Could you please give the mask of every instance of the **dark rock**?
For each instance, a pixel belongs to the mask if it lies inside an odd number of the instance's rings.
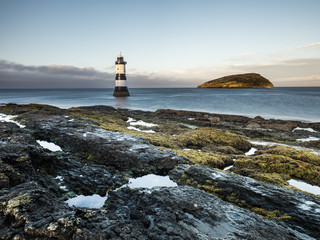
[[[66,117],[60,116],[43,115],[35,114],[31,114],[26,116],[27,126],[33,130],[36,137],[54,142],[64,149],[73,153],[81,161],[107,166],[121,171],[126,170],[131,170],[134,174],[141,175],[148,173],[155,173],[163,175],[176,166],[181,163],[185,163],[185,159],[176,155],[171,151],[159,149],[152,145],[148,144],[145,139],[131,135],[115,132],[107,131],[93,125],[90,125],[80,120],[69,121]]]
[[[240,206],[250,209],[257,212],[272,213],[278,212],[279,219],[283,216],[290,216],[283,218],[283,224],[300,232],[311,236],[317,238],[319,237],[320,217],[318,213],[320,210],[319,198],[299,191],[295,191],[269,184],[264,183],[245,177],[229,173],[220,172],[204,166],[199,166],[181,165],[170,172],[170,176],[181,184],[186,184],[201,188],[217,195],[222,198]]]

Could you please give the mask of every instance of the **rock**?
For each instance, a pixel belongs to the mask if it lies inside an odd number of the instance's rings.
[[[311,236],[311,237],[319,238],[318,232],[320,225],[320,217],[318,213],[320,210],[319,198],[299,191],[295,191],[273,185],[260,182],[253,179],[230,173],[225,173],[203,166],[181,165],[170,172],[170,176],[181,185],[191,185],[205,190],[239,206],[246,208],[270,218],[281,220],[283,224],[300,232]]]
[[[7,239],[13,236],[22,236],[27,239],[46,239],[50,238],[65,239],[236,239],[268,239],[271,235],[278,239],[304,239],[301,235],[275,223],[264,219],[255,214],[225,202],[214,196],[203,191],[186,186],[169,188],[163,187],[150,190],[124,188],[118,191],[110,193],[109,204],[102,209],[69,208],[64,202],[58,200],[38,184],[30,182],[12,188],[11,191],[0,190],[0,199],[2,206],[0,210],[1,219],[6,219],[6,223],[0,220],[1,237]]]
[[[274,88],[273,84],[268,80],[260,75],[261,74],[252,73],[248,73],[246,74],[240,74],[227,76],[213,80],[204,83],[198,86],[198,88]]]
[[[125,170],[129,170],[138,175],[142,175],[148,173],[165,174],[179,164],[187,161],[183,158],[178,156],[171,151],[158,149],[154,146],[147,143],[146,139],[123,133],[107,131],[81,120],[75,120],[71,122],[63,116],[42,115],[36,114],[25,115],[27,126],[34,131],[34,135],[41,139],[49,140],[66,149],[74,154],[82,161],[107,166],[121,171]]]
[[[220,123],[220,118],[218,117],[210,117],[208,118],[212,124],[215,124]]]
[[[22,129],[12,123],[0,123],[0,239],[271,239],[305,239],[309,237],[298,232],[317,237],[319,226],[319,202],[316,197],[266,184],[236,175],[222,173],[203,166],[178,165],[190,162],[186,159],[178,156],[171,151],[159,149],[149,144],[145,138],[122,133],[103,130],[100,126],[107,128],[110,123],[118,131],[126,130],[128,116],[148,122],[155,122],[160,125],[154,130],[170,129],[162,136],[165,144],[169,135],[183,147],[195,145],[194,150],[184,151],[181,146],[179,150],[186,153],[194,153],[196,159],[201,155],[205,161],[216,160],[223,168],[226,163],[233,164],[233,158],[240,159],[251,146],[246,137],[251,134],[259,137],[304,136],[305,131],[287,131],[263,128],[263,124],[290,124],[302,127],[318,127],[315,124],[272,120],[252,119],[245,117],[168,110],[157,113],[116,109],[102,106],[74,108],[69,110],[33,104],[24,106],[18,105],[8,105],[0,110],[12,114],[21,114],[17,117],[27,126]],[[129,177],[153,173],[164,175],[168,173],[181,185],[173,188],[135,189],[123,188],[113,191],[127,182]],[[64,202],[67,198],[82,194],[89,195],[97,193],[103,196],[108,192],[109,197],[101,209],[92,209],[77,207],[70,207]],[[40,139],[60,145],[64,151],[52,152],[41,147],[35,140]],[[181,123],[189,124],[191,120],[200,128],[196,130],[178,128],[176,132],[172,130]],[[261,124],[262,128],[248,130],[247,125],[254,122]],[[204,128],[200,126],[212,127],[209,118],[219,118],[214,128]],[[154,135],[161,136],[162,131]]]
[[[252,121],[262,121],[265,119],[260,116],[257,116],[253,118]]]
[[[257,128],[261,128],[261,125],[255,122],[251,122],[245,127],[253,129]]]

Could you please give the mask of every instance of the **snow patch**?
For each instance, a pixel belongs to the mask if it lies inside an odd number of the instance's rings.
[[[185,126],[191,129],[193,129],[193,130],[198,128],[198,126],[189,124],[181,123],[181,125]]]
[[[320,138],[310,136],[310,137],[302,139],[297,139],[297,141],[304,142],[313,141],[320,140]]]
[[[194,118],[188,118],[188,120],[192,120],[191,121],[196,119]]]
[[[222,170],[227,171],[233,167],[233,165],[226,167]]]
[[[65,191],[67,191],[68,190],[66,186],[59,186],[60,188],[61,189]]]
[[[38,140],[37,139],[37,143],[43,147],[44,148],[49,150],[53,152],[60,151],[62,151],[61,147],[60,147],[57,145],[51,142],[44,141]]]
[[[126,129],[133,130],[146,133],[155,133],[155,131],[151,130],[142,130],[138,128],[132,126],[128,126],[130,127],[126,127],[128,128]]]
[[[94,208],[101,208],[104,204],[108,197],[108,195],[106,192],[106,196],[102,197],[100,195],[96,194],[94,194],[90,196],[79,195],[79,196],[69,199],[66,201],[65,201],[70,207],[73,206],[79,207]]]
[[[130,117],[129,117],[127,121],[128,123],[133,122],[137,121],[136,120]]]
[[[291,179],[287,181],[290,185],[295,187],[303,191],[308,192],[313,194],[318,195],[320,194],[320,188],[319,186],[315,186],[302,181],[294,180],[295,179]]]
[[[305,202],[298,205],[299,208],[305,211],[309,211],[311,210],[317,213],[320,213],[320,209],[318,204],[312,201],[305,201]]]
[[[64,177],[60,176],[58,176],[53,179],[56,179],[60,181],[63,181],[64,179]]]
[[[131,126],[135,126],[139,125],[140,126],[151,127],[158,126],[158,124],[150,123],[145,122],[141,120],[137,121],[136,120],[132,118],[128,118],[127,122],[130,123]]]
[[[25,125],[23,125],[18,122],[12,119],[18,116],[12,115],[8,115],[0,113],[0,122],[9,122],[17,124],[20,128],[25,128]]]
[[[291,131],[293,132],[299,130],[307,131],[315,133],[317,133],[317,131],[311,128],[306,128],[297,127]]]
[[[219,173],[212,173],[213,177],[216,178],[221,177],[223,176]]]
[[[249,156],[254,154],[257,150],[257,149],[252,147],[249,151],[244,154],[248,156]]]

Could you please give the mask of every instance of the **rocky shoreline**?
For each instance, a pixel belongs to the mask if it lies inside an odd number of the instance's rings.
[[[288,181],[292,179],[320,187],[320,123],[278,120],[197,112],[170,110],[158,110],[154,112],[120,109],[104,106],[81,107],[62,109],[52,106],[32,104],[26,105],[8,104],[0,107],[0,113],[11,121],[0,121],[0,239],[271,239],[320,239],[320,196],[309,193],[290,185]],[[123,187],[130,178],[143,176],[148,174],[168,176],[179,186],[173,187],[135,188]],[[86,196],[95,194],[107,197],[102,208],[92,208],[68,205],[67,200],[81,195]],[[62,151],[51,151],[38,144],[39,140],[56,144]]]

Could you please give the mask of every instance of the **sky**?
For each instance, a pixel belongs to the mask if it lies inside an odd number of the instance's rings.
[[[147,0],[124,0],[120,1],[98,0],[57,0],[53,1],[33,0],[0,0],[0,88],[114,88],[115,67],[114,63],[120,51],[127,62],[127,87],[195,87],[203,82],[228,75],[252,72],[258,73],[270,80],[276,87],[295,86],[320,86],[320,0],[166,0],[157,1]]]

